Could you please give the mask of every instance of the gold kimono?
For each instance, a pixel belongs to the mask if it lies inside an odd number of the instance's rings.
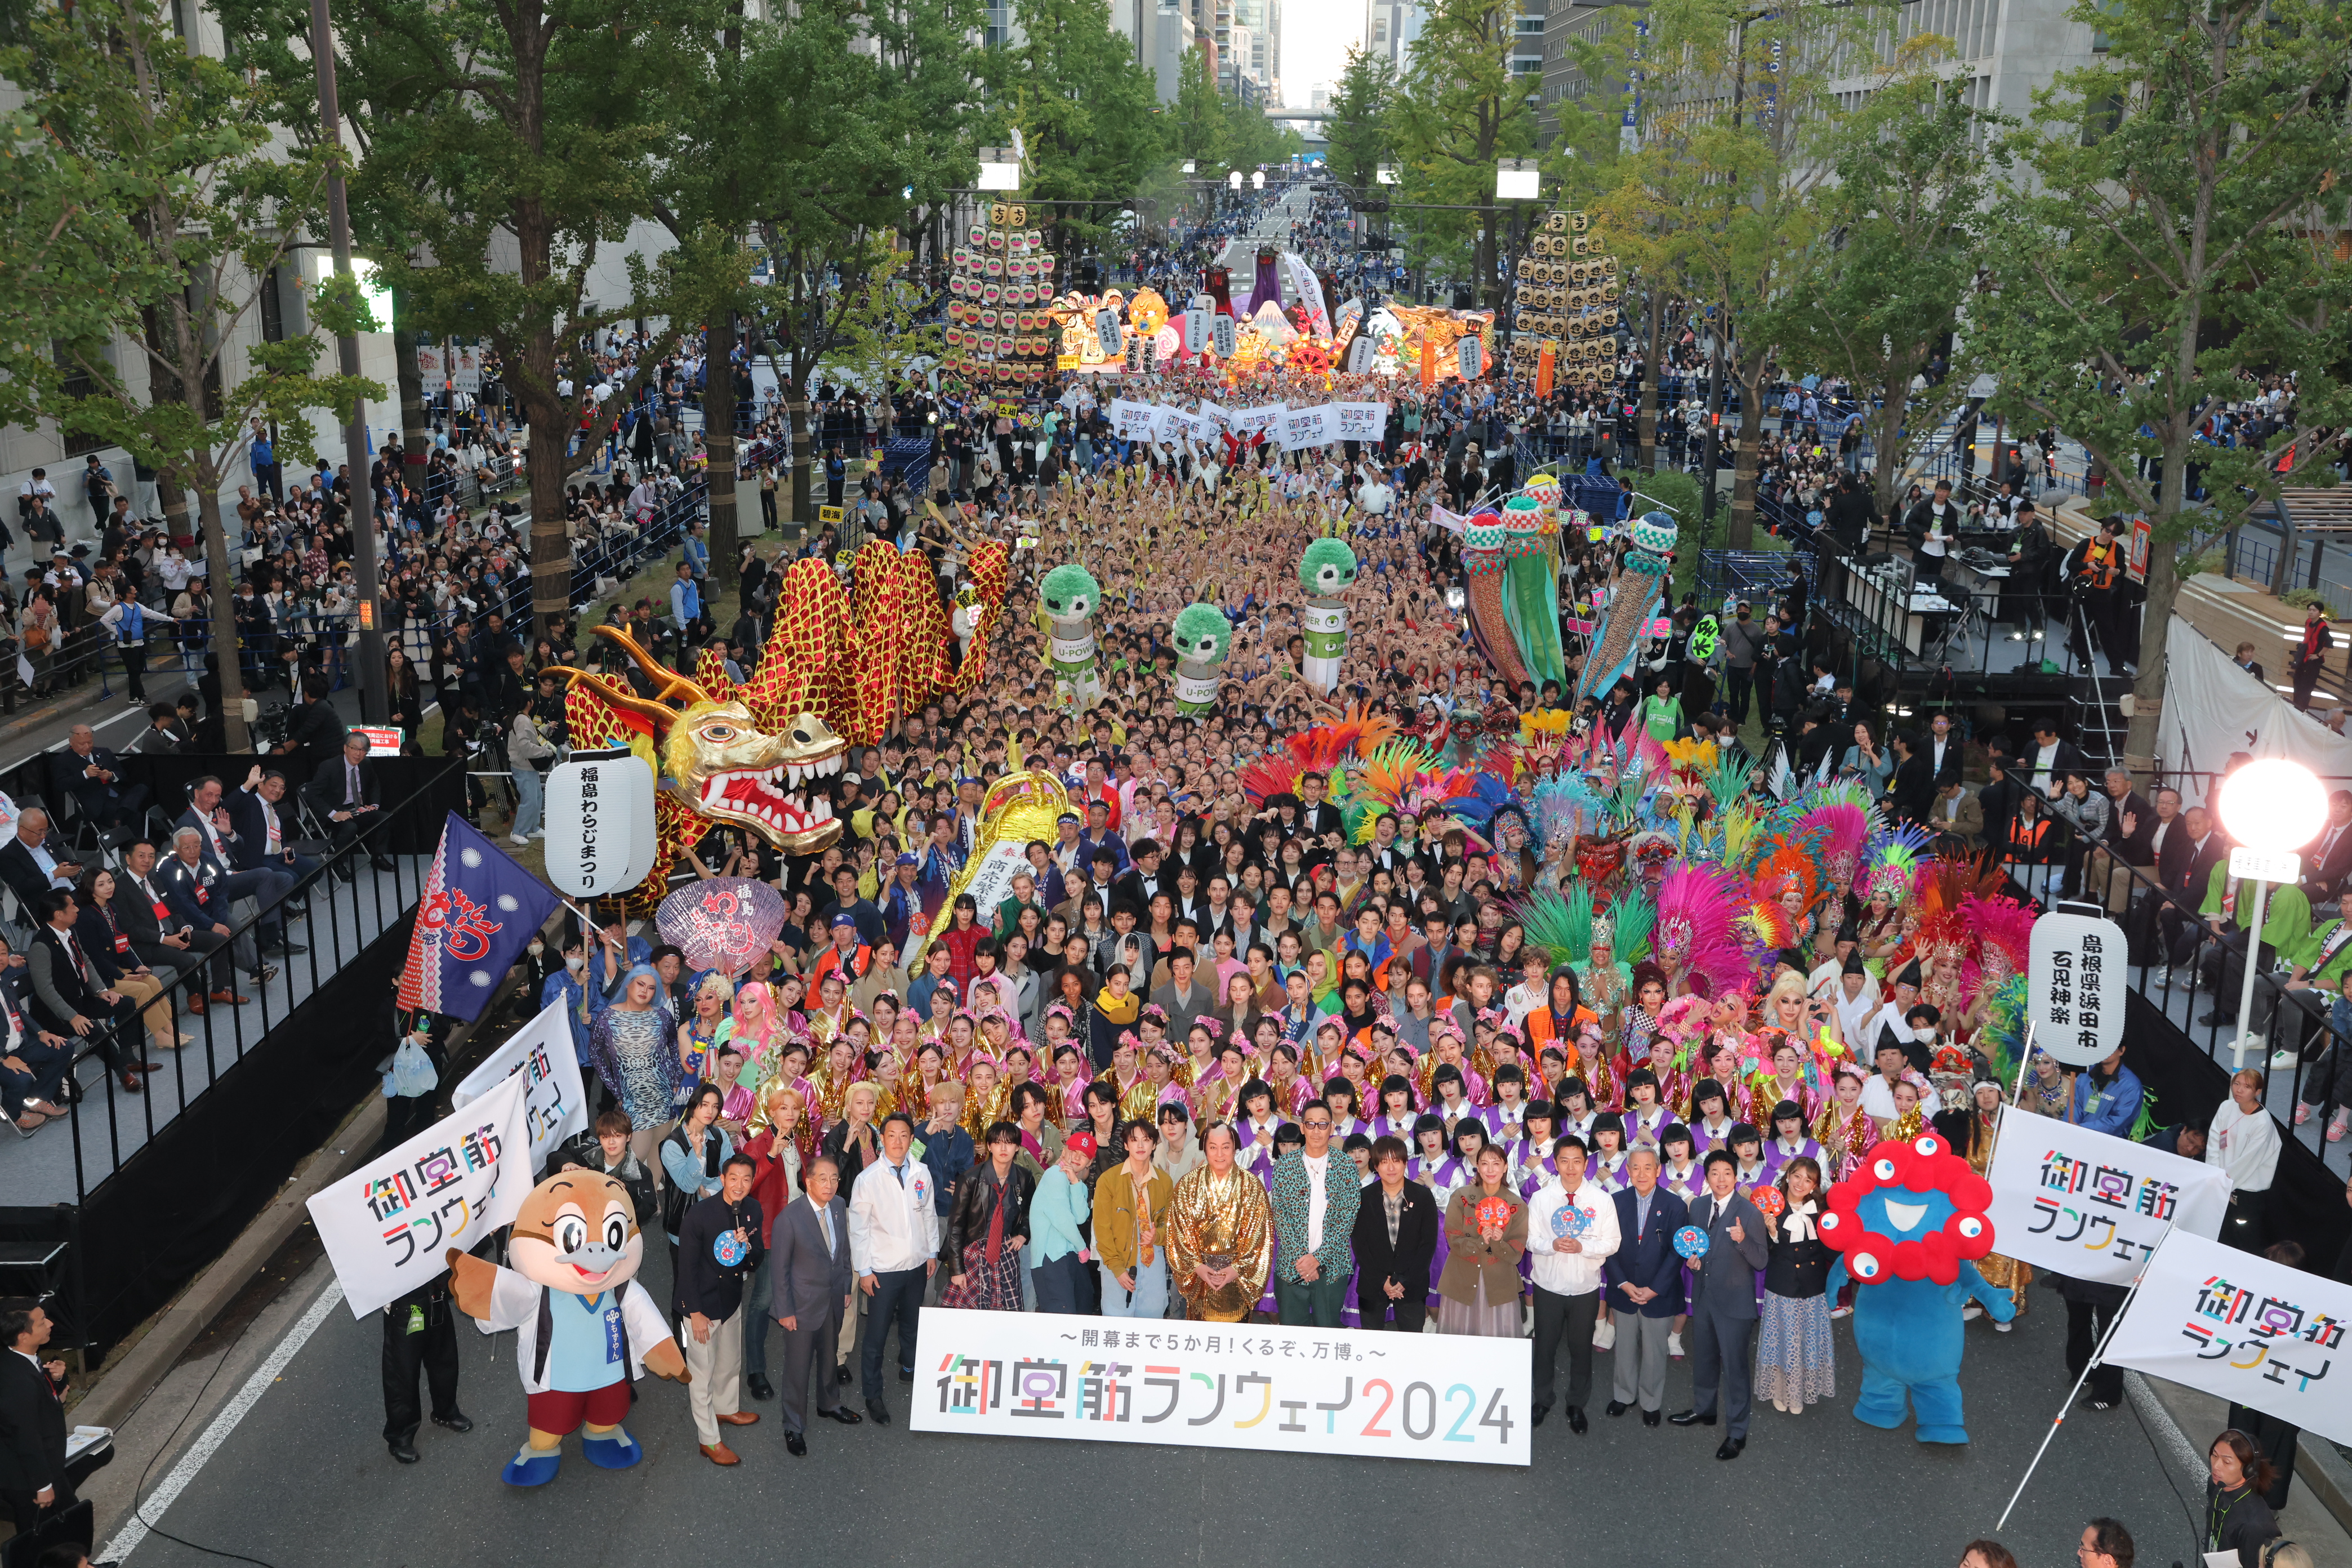
[[[2033,1272],[2028,1264],[1995,1252],[1977,1261],[1979,1271],[1990,1286],[2010,1291],[2015,1310],[2021,1315],[2027,1309],[2027,1292]],[[1999,1117],[1988,1117],[1980,1110],[1971,1112],[1979,1118],[1969,1161],[1970,1168],[1979,1175],[1989,1175]]]
[[[1173,1273],[1191,1316],[1208,1321],[1241,1321],[1264,1295],[1271,1265],[1272,1215],[1266,1186],[1237,1164],[1221,1178],[1204,1164],[1177,1184],[1166,1228]],[[1234,1268],[1238,1275],[1234,1282],[1213,1289],[1199,1280],[1194,1268],[1204,1265],[1213,1269]]]

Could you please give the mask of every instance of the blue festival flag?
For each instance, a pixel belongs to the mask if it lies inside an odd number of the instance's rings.
[[[426,879],[397,994],[402,1009],[441,1013],[464,1020],[477,1019],[496,986],[558,904],[559,895],[455,812],[451,812]]]

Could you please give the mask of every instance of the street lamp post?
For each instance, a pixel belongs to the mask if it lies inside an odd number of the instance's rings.
[[[2252,1012],[2268,885],[2296,881],[2301,868],[2297,850],[2318,834],[2326,818],[2326,794],[2310,769],[2283,758],[2265,758],[2245,764],[2224,779],[2217,804],[2222,822],[2234,841],[2230,858],[2230,874],[2235,880],[2252,883],[2253,901],[2246,936],[2232,1070],[2243,1069],[2251,1037]]]

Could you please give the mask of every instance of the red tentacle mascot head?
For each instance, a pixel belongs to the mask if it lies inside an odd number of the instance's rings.
[[[1888,1279],[1926,1279],[1946,1286],[1957,1283],[1960,1261],[1981,1259],[1992,1250],[1995,1231],[1987,1213],[1991,1198],[1990,1184],[1931,1131],[1908,1141],[1887,1140],[1877,1144],[1853,1176],[1831,1187],[1819,1231],[1823,1243],[1844,1253],[1848,1272],[1864,1285]]]

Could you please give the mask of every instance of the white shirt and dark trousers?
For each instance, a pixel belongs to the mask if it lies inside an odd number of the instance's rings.
[[[1592,1379],[1592,1345],[1606,1260],[1616,1252],[1620,1241],[1617,1210],[1611,1194],[1586,1181],[1570,1195],[1557,1178],[1538,1192],[1530,1202],[1528,1241],[1533,1309],[1533,1377],[1530,1404],[1531,1418],[1539,1423],[1552,1405],[1558,1353],[1564,1337],[1570,1355],[1570,1374],[1565,1402],[1571,1430],[1582,1434]],[[1554,1242],[1573,1228],[1559,1224],[1558,1215],[1571,1205],[1586,1216],[1576,1235],[1577,1253],[1555,1251]]]

